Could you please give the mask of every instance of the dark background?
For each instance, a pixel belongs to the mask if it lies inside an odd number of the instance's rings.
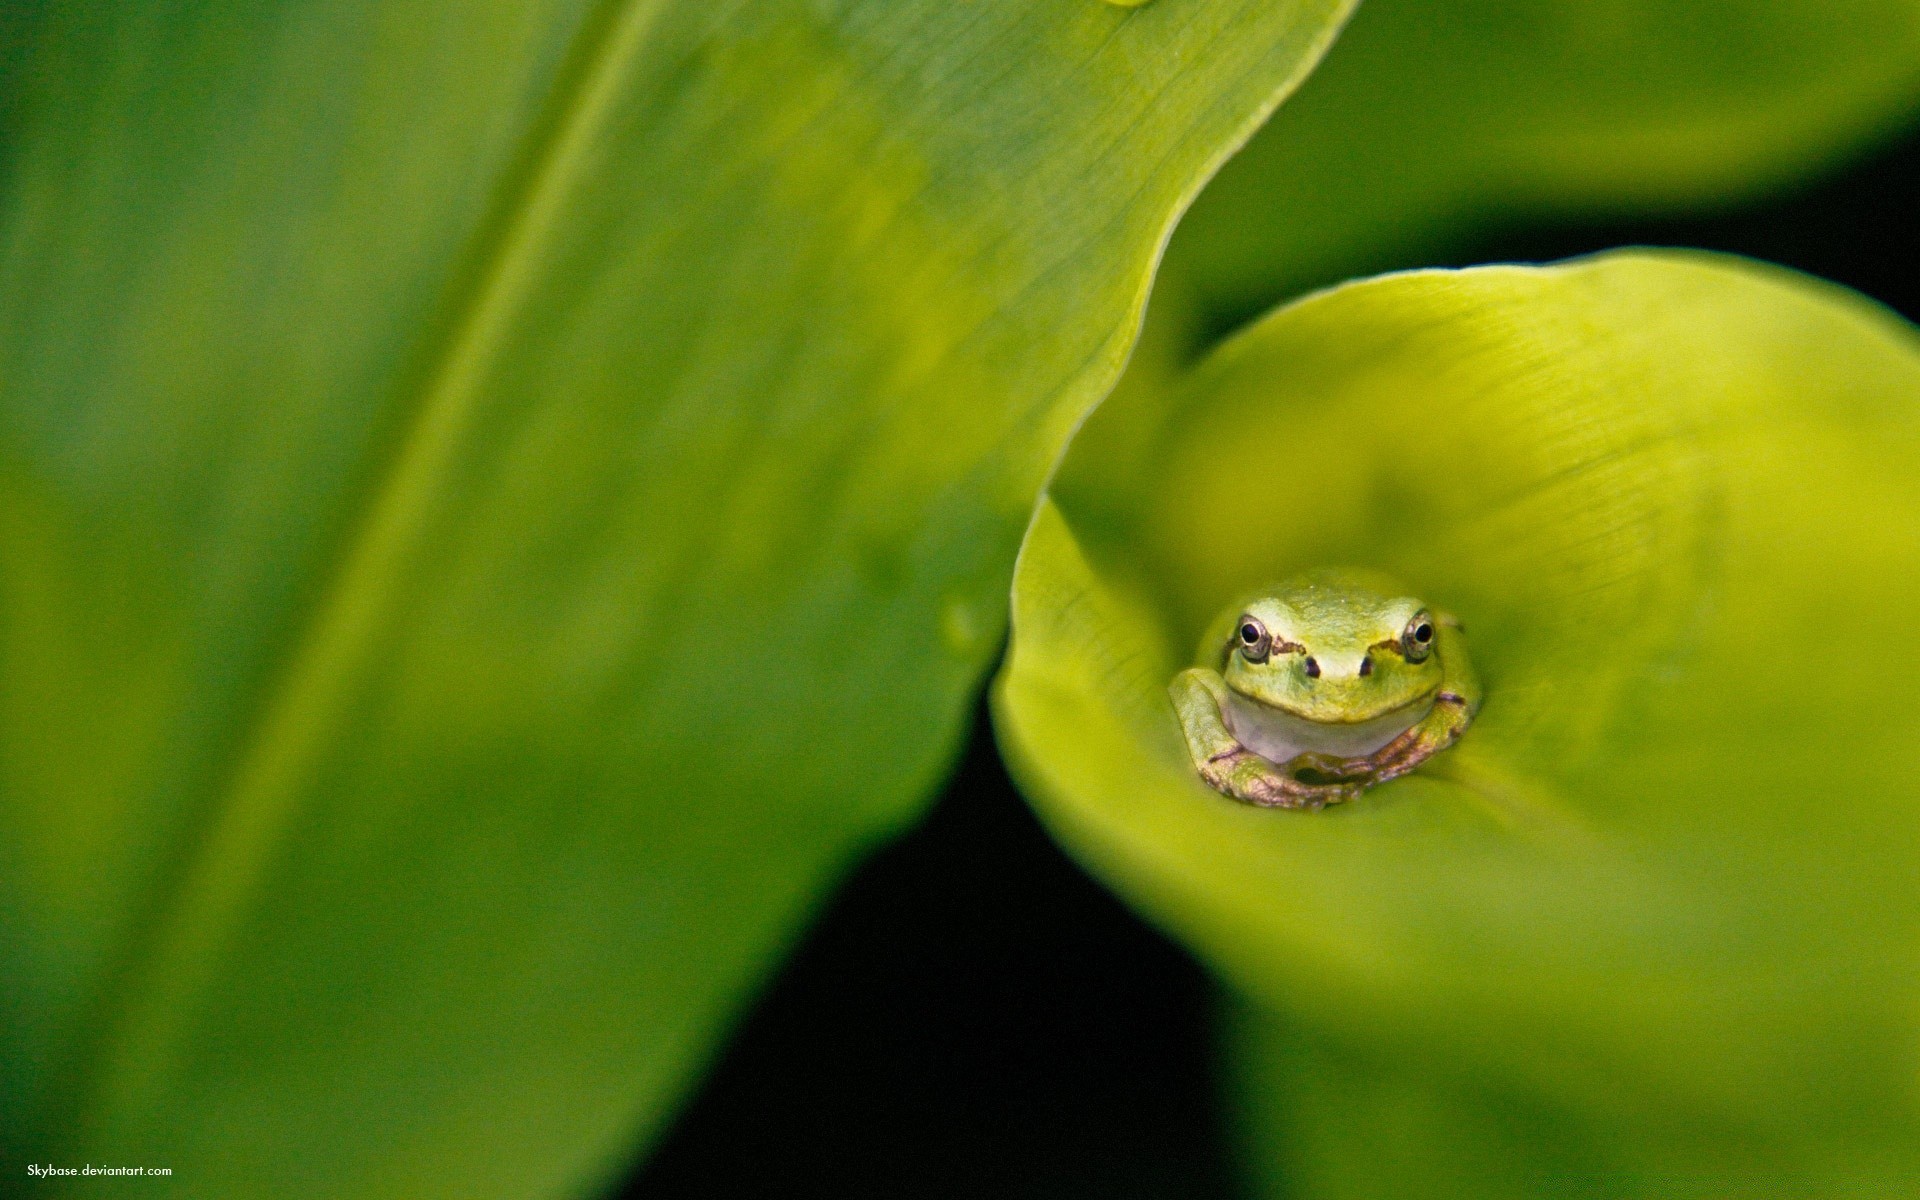
[[[923,826],[871,859],[847,883],[760,1000],[668,1135],[615,1194],[648,1200],[807,1196],[927,1200],[1103,1197],[1107,1200],[1225,1200],[1242,1196],[1233,1173],[1209,1055],[1211,997],[1206,975],[1184,952],[1142,924],[1052,845],[1004,774],[982,709],[963,765]],[[1746,254],[1844,283],[1920,321],[1920,135],[1913,135],[1798,193],[1699,219],[1533,225],[1486,237],[1438,265],[1549,260],[1624,245],[1692,246]]]

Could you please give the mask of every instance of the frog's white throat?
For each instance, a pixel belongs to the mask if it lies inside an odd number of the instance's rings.
[[[1304,753],[1320,753],[1346,758],[1371,755],[1426,717],[1433,707],[1433,697],[1364,722],[1348,723],[1318,722],[1275,708],[1228,689],[1223,719],[1236,738],[1249,749],[1279,766]]]

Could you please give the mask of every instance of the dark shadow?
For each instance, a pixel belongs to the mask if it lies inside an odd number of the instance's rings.
[[[817,1196],[851,1200],[1073,1200],[1195,1200],[1229,1196],[1209,1068],[1208,985],[1198,967],[1180,950],[1146,927],[1056,849],[1007,779],[981,710],[964,763],[924,825],[869,861],[849,882],[755,1010],[649,1164],[618,1194],[655,1200]]]
[[[1692,247],[1740,254],[1788,266],[1851,287],[1897,310],[1911,320],[1920,319],[1920,134],[1911,134],[1843,173],[1762,203],[1746,204],[1717,215],[1673,219],[1592,221],[1517,228],[1476,240],[1452,265],[1494,261],[1547,261],[1624,245]]]

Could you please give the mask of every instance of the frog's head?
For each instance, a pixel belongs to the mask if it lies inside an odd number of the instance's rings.
[[[1227,636],[1224,680],[1235,692],[1306,719],[1325,723],[1354,723],[1370,720],[1425,700],[1438,690],[1444,673],[1436,649],[1439,628],[1421,601],[1397,593],[1391,581],[1372,574],[1352,571],[1322,571],[1298,577],[1243,605]]]

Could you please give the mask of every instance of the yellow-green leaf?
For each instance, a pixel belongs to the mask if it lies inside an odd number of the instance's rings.
[[[998,732],[1031,798],[1067,848],[1265,1009],[1414,1088],[1501,1096],[1505,1112],[1562,1111],[1570,1127],[1604,1131],[1603,1164],[1695,1137],[1706,1160],[1748,1147],[1774,1182],[1914,1171],[1920,1118],[1920,682],[1902,648],[1920,590],[1920,335],[1856,295],[1775,269],[1704,255],[1621,253],[1556,267],[1409,273],[1341,287],[1275,313],[1168,388],[1134,387],[1094,413],[1027,536],[1016,577],[1013,643],[995,693]],[[1164,689],[1213,615],[1244,589],[1320,564],[1382,568],[1462,618],[1488,697],[1463,742],[1411,776],[1320,814],[1256,809],[1219,797],[1197,779]],[[1363,1183],[1388,1162],[1364,1137],[1325,1134],[1299,1144],[1346,1149],[1340,1168]],[[1291,1126],[1335,1118],[1311,1102],[1332,1086],[1269,1098]],[[1415,1191],[1359,1187],[1351,1195],[1449,1195],[1438,1173]]]

